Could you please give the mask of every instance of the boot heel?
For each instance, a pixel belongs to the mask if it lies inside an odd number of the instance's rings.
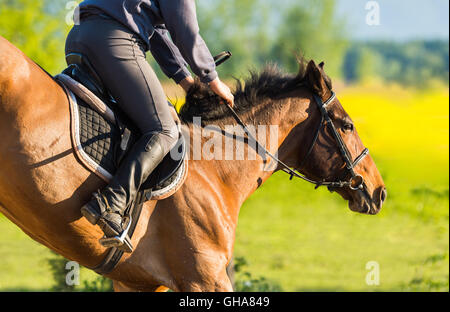
[[[97,212],[95,212],[92,208],[87,205],[84,205],[81,209],[81,213],[91,224],[95,225],[98,223],[100,216]]]

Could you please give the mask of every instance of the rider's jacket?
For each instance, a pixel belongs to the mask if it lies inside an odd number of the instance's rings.
[[[189,72],[186,66],[188,64],[201,81],[206,83],[215,79],[217,75],[213,58],[203,39],[200,35],[196,12],[195,0],[85,0],[79,6],[79,12],[82,18],[84,14],[105,14],[124,25],[140,37],[148,50],[152,53],[166,75],[178,82],[188,76]],[[167,36],[169,32],[172,40]]]

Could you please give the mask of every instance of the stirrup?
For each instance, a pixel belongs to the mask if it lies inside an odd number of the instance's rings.
[[[100,244],[106,248],[116,248],[123,251],[127,253],[131,253],[133,250],[133,248],[130,237],[128,235],[129,230],[131,226],[132,220],[131,216],[127,216],[129,217],[123,217],[129,220],[126,228],[120,235],[113,237],[107,237],[105,236],[99,240]]]

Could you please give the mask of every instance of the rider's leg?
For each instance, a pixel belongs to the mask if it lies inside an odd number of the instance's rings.
[[[116,99],[120,107],[138,127],[143,135],[135,144],[119,168],[110,184],[105,188],[87,204],[83,207],[82,212],[85,217],[94,224],[98,222],[107,237],[116,236],[123,230],[121,224],[123,212],[134,200],[141,184],[146,180],[151,173],[175,144],[178,137],[177,127],[171,115],[170,108],[161,85],[154,72],[145,59],[145,53],[142,43],[139,38],[115,21],[95,17],[82,21],[80,26],[75,26],[69,35],[66,45],[66,53],[77,52],[85,54],[103,80],[104,84]]]

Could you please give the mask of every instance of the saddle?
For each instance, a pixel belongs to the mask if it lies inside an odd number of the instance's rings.
[[[71,99],[73,128],[72,135],[74,139],[77,153],[82,162],[93,172],[107,182],[114,176],[115,172],[130,149],[141,134],[126,115],[122,112],[108,90],[104,86],[101,80],[87,58],[81,54],[73,53],[66,56],[68,67],[55,78],[67,88]],[[172,151],[167,155],[142,186],[140,190],[144,195],[141,200],[145,202],[151,199],[159,200],[171,196],[180,186],[186,175],[186,143],[180,128],[181,123],[176,112],[173,107],[173,115],[179,128],[179,139]]]

